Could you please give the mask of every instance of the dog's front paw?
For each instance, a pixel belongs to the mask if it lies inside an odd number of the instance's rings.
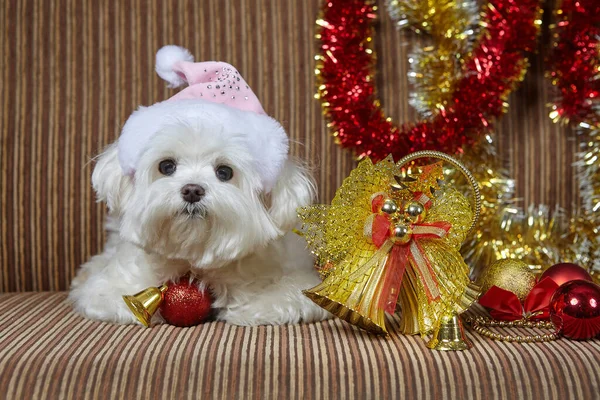
[[[94,293],[87,293],[83,290],[81,290],[81,286],[78,286],[69,293],[69,300],[73,305],[76,312],[88,318],[98,320],[123,324],[141,324],[132,313],[127,306],[120,295],[114,293],[109,295]]]
[[[308,323],[321,321],[334,317],[330,313],[320,307],[308,299],[299,296],[291,301],[272,301],[273,299],[265,298],[241,305],[226,308],[221,310],[218,314],[218,318],[232,324],[244,326],[294,324],[302,322]]]
[[[333,318],[333,314],[332,314],[311,301],[308,301],[308,304],[303,311],[302,316],[302,322],[316,322],[325,320]]]

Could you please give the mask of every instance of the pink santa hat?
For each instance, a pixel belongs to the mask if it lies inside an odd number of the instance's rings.
[[[236,124],[244,129],[238,129],[247,136],[245,142],[250,152],[255,157],[255,166],[262,179],[264,190],[268,192],[273,188],[287,157],[289,147],[287,134],[278,122],[266,115],[258,99],[235,67],[223,62],[193,62],[193,56],[184,48],[172,45],[161,47],[156,56],[156,72],[173,88],[187,84],[188,86],[167,100],[148,107],[141,107],[132,114],[126,122],[118,142],[119,160],[124,174],[131,175],[135,173],[139,159],[151,138],[164,126],[178,120],[197,119],[210,113],[231,121],[225,121],[231,126]]]

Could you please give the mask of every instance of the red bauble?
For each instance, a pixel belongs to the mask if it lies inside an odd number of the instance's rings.
[[[203,322],[209,318],[211,313],[211,297],[208,289],[199,289],[199,282],[195,279],[185,276],[174,282],[169,282],[167,291],[164,293],[163,302],[160,307],[161,314],[168,324],[180,327],[187,327],[197,325]]]
[[[546,270],[540,277],[540,281],[545,278],[548,277],[555,281],[559,286],[570,281],[577,280],[583,280],[592,281],[592,277],[590,275],[585,269],[576,264],[570,263],[560,263],[554,265]]]
[[[552,298],[550,308],[550,316],[553,323],[557,329],[566,337],[571,339],[582,340],[589,339],[600,335],[600,287],[592,282],[584,280],[574,280],[564,284],[557,289]]]

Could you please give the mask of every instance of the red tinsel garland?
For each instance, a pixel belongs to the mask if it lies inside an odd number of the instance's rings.
[[[374,57],[372,47],[376,6],[372,0],[328,0],[324,2],[322,19],[318,20],[321,56],[318,68],[320,77],[319,95],[330,123],[330,127],[343,147],[354,149],[360,157],[368,156],[378,161],[391,153],[396,158],[418,150],[433,149],[449,153],[462,152],[464,147],[474,144],[478,139],[504,111],[506,97],[521,78],[526,61],[524,53],[533,50],[536,42],[537,28],[534,22],[538,17],[538,0],[491,0],[485,9],[482,18],[483,33],[471,56],[464,65],[462,77],[456,86],[451,107],[441,110],[432,118],[416,123],[397,127],[384,114],[375,95],[375,81],[373,77]]]
[[[598,104],[600,93],[600,21],[600,0],[563,0],[558,9],[556,25],[554,33],[557,38],[554,49],[549,59],[549,76],[560,91],[560,100],[554,105],[552,114],[553,119],[567,118],[577,123],[600,124],[600,113],[592,108],[594,104]]]

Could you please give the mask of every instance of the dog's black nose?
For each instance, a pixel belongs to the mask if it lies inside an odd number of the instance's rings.
[[[181,190],[182,197],[186,202],[193,203],[200,201],[205,194],[205,190],[203,187],[196,184],[186,184]]]

